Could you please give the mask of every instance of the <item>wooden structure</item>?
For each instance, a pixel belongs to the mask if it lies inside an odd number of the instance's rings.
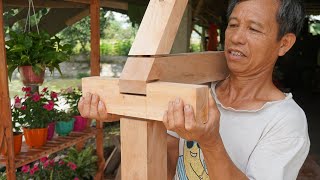
[[[103,149],[103,127],[102,122],[98,122],[95,129],[90,129],[84,132],[73,132],[69,137],[61,137],[47,143],[44,147],[36,149],[30,149],[23,143],[22,151],[19,155],[15,156],[13,152],[13,137],[11,119],[10,101],[9,97],[7,69],[5,49],[5,41],[3,28],[4,24],[3,19],[3,0],[0,0],[0,43],[0,67],[2,70],[0,73],[0,107],[1,111],[0,116],[0,148],[5,144],[7,155],[0,158],[0,164],[6,166],[7,172],[7,178],[10,180],[16,179],[15,173],[17,168],[34,161],[42,157],[75,145],[79,147],[83,144],[83,142],[90,138],[96,138],[98,161],[99,169],[94,179],[103,179],[103,171],[105,167],[105,163]],[[100,26],[99,18],[100,0],[91,0],[85,2],[89,4],[90,9],[91,25],[91,76],[100,76],[100,66],[99,68],[100,60],[100,32],[99,34]],[[27,6],[26,1],[4,1],[7,3],[14,3],[14,5],[21,4],[21,6]],[[59,3],[55,3],[51,2],[51,5],[59,6]]]
[[[180,22],[188,0],[151,0],[129,54],[130,56],[119,79],[96,77],[83,78],[82,83],[83,93],[90,92],[94,94],[98,94],[107,106],[108,113],[121,116],[120,124],[121,142],[121,177],[125,180],[132,180],[163,179],[167,174],[167,138],[166,130],[161,121],[164,113],[168,106],[168,102],[179,96],[187,103],[193,106],[195,113],[196,119],[206,124],[208,113],[208,86],[199,84],[224,79],[228,73],[226,63],[222,52],[210,52],[190,54],[183,54],[169,55]]]

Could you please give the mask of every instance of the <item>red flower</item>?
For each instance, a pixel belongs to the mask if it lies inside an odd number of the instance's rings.
[[[75,177],[74,180],[79,180],[79,178],[77,177]]]
[[[57,93],[52,91],[50,97],[51,95],[51,98],[55,99],[59,96],[58,95]]]
[[[32,99],[34,102],[38,102],[40,99],[40,97],[38,93],[37,92],[33,94]]]
[[[43,163],[43,167],[46,168],[49,166],[50,160],[48,160]]]
[[[53,101],[49,101],[48,104],[46,104],[42,107],[49,111],[51,111],[54,107],[54,102]]]
[[[62,165],[66,163],[62,160],[60,160],[59,163],[59,165]]]
[[[46,88],[43,88],[42,92],[47,92],[48,87],[44,87]]]
[[[21,98],[20,98],[17,96],[15,96],[15,102],[14,107],[19,109],[19,107],[20,109],[22,105],[21,102]]]
[[[32,95],[30,93],[26,93],[25,96],[26,97],[30,97]]]
[[[24,87],[23,86],[22,91],[28,93],[26,92],[31,92],[31,87]]]
[[[21,103],[21,99],[23,99],[18,97],[18,96],[13,97],[15,98],[15,103]]]
[[[22,110],[26,110],[26,106],[22,106],[21,109]]]
[[[71,168],[73,171],[76,170],[77,167],[76,164],[72,163],[73,162],[68,162],[67,166]]]
[[[46,157],[42,157],[41,159],[40,157],[40,162],[44,163],[45,162],[49,159]]]
[[[28,165],[24,165],[21,170],[24,174],[25,173],[29,172],[30,168],[30,166]]]
[[[33,165],[35,166],[30,170],[30,175],[34,175],[35,172],[39,171],[39,167],[37,165]]]

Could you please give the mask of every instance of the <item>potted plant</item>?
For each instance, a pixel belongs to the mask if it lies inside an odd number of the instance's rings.
[[[17,173],[18,180],[19,179],[33,179],[38,180],[42,179],[55,180],[79,180],[79,179],[76,174],[77,165],[75,163],[71,162],[66,162],[63,158],[63,156],[57,156],[55,157],[44,157],[34,163],[30,165],[24,165],[21,169],[21,171]]]
[[[20,126],[21,128],[22,120],[22,115],[21,111],[25,110],[24,109],[21,102],[22,98],[15,96],[14,101],[15,99],[14,103],[11,108],[12,122],[13,137],[14,147],[14,154],[16,155],[20,153],[21,149],[22,141],[22,136],[23,136]],[[4,156],[6,154],[6,150],[7,148],[5,143],[4,142],[5,147],[2,148],[1,151]]]
[[[69,110],[68,110],[72,117],[74,117],[75,121],[74,123],[74,127],[73,131],[82,131],[86,128],[88,124],[88,120],[80,115],[78,108],[78,103],[80,99],[82,96],[82,92],[77,88],[70,87],[66,89],[63,89],[61,92],[61,96],[65,98],[66,100],[66,104],[70,105],[69,106]]]
[[[59,64],[69,59],[72,51],[71,45],[67,44],[62,45],[60,39],[56,36],[52,37],[47,33],[43,31],[37,32],[19,32],[9,31],[9,38],[6,42],[6,49],[8,69],[8,74],[10,81],[14,70],[18,68],[21,75],[22,82],[26,85],[40,85],[43,83],[45,70],[47,67],[52,74],[55,68],[62,74],[60,68]]]
[[[74,124],[75,119],[71,117],[70,114],[64,111],[59,111],[56,117],[57,122],[56,125],[56,131],[59,136],[65,136],[69,135],[69,133],[73,130]]]
[[[58,94],[52,91],[48,91],[46,87],[39,93],[37,92],[31,93],[31,87],[24,87],[21,89],[25,92],[25,96],[23,99],[22,105],[23,109],[21,112],[23,119],[22,123],[24,135],[27,143],[30,147],[40,147],[44,145],[47,141],[48,127],[49,122],[56,116],[54,109],[58,100]]]

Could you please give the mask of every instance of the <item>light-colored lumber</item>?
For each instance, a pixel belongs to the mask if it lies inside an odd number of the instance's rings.
[[[176,97],[180,97],[184,102],[193,106],[197,119],[203,119],[203,114],[207,114],[208,92],[208,87],[204,85],[197,85],[162,82],[152,82],[147,85],[147,95],[143,96],[126,94],[121,94],[119,91],[119,79],[102,77],[90,77],[82,79],[82,88],[84,95],[88,92],[98,95],[105,104],[108,112],[111,114],[116,114],[121,116],[134,117],[158,121],[162,121],[164,112],[168,109],[168,103],[170,100],[174,101]]]
[[[148,55],[169,54],[171,49],[183,15],[185,9],[188,2],[188,0],[150,0],[148,7],[146,11],[135,39],[128,55]]]
[[[120,78],[120,92],[125,93],[142,94],[146,95],[146,87],[147,83],[157,80],[168,82],[184,83],[191,84],[201,84],[224,79],[228,74],[228,70],[226,60],[223,52],[212,52],[192,53],[187,53],[156,57],[129,57],[126,63]]]
[[[99,76],[100,74],[100,4],[100,0],[90,0],[90,25],[91,35],[91,39],[90,46],[91,44],[90,62],[91,76]]]
[[[167,143],[166,136],[167,138],[166,130],[164,126],[161,122],[157,122],[147,121],[135,119],[121,118],[120,122],[121,144],[121,178],[124,180],[162,180],[167,174]]]
[[[104,174],[103,176],[104,172],[105,159],[104,156],[104,148],[103,144],[104,140],[103,131],[103,122],[99,121],[97,121],[96,124],[97,128],[96,139],[96,153],[98,157],[98,170],[94,178],[96,180],[103,180]]]

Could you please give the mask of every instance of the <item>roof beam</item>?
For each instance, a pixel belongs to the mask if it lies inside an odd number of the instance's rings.
[[[33,0],[34,6],[36,8],[83,8],[88,6],[85,4],[78,3],[74,2],[58,1],[50,0],[42,1],[44,0]],[[24,0],[4,0],[4,6],[15,7],[29,7],[29,5],[28,1]]]
[[[119,2],[107,0],[100,0],[100,7],[105,7],[115,9],[128,10],[128,3],[124,2]],[[90,0],[64,0],[64,1],[80,3],[86,4],[90,4]]]

